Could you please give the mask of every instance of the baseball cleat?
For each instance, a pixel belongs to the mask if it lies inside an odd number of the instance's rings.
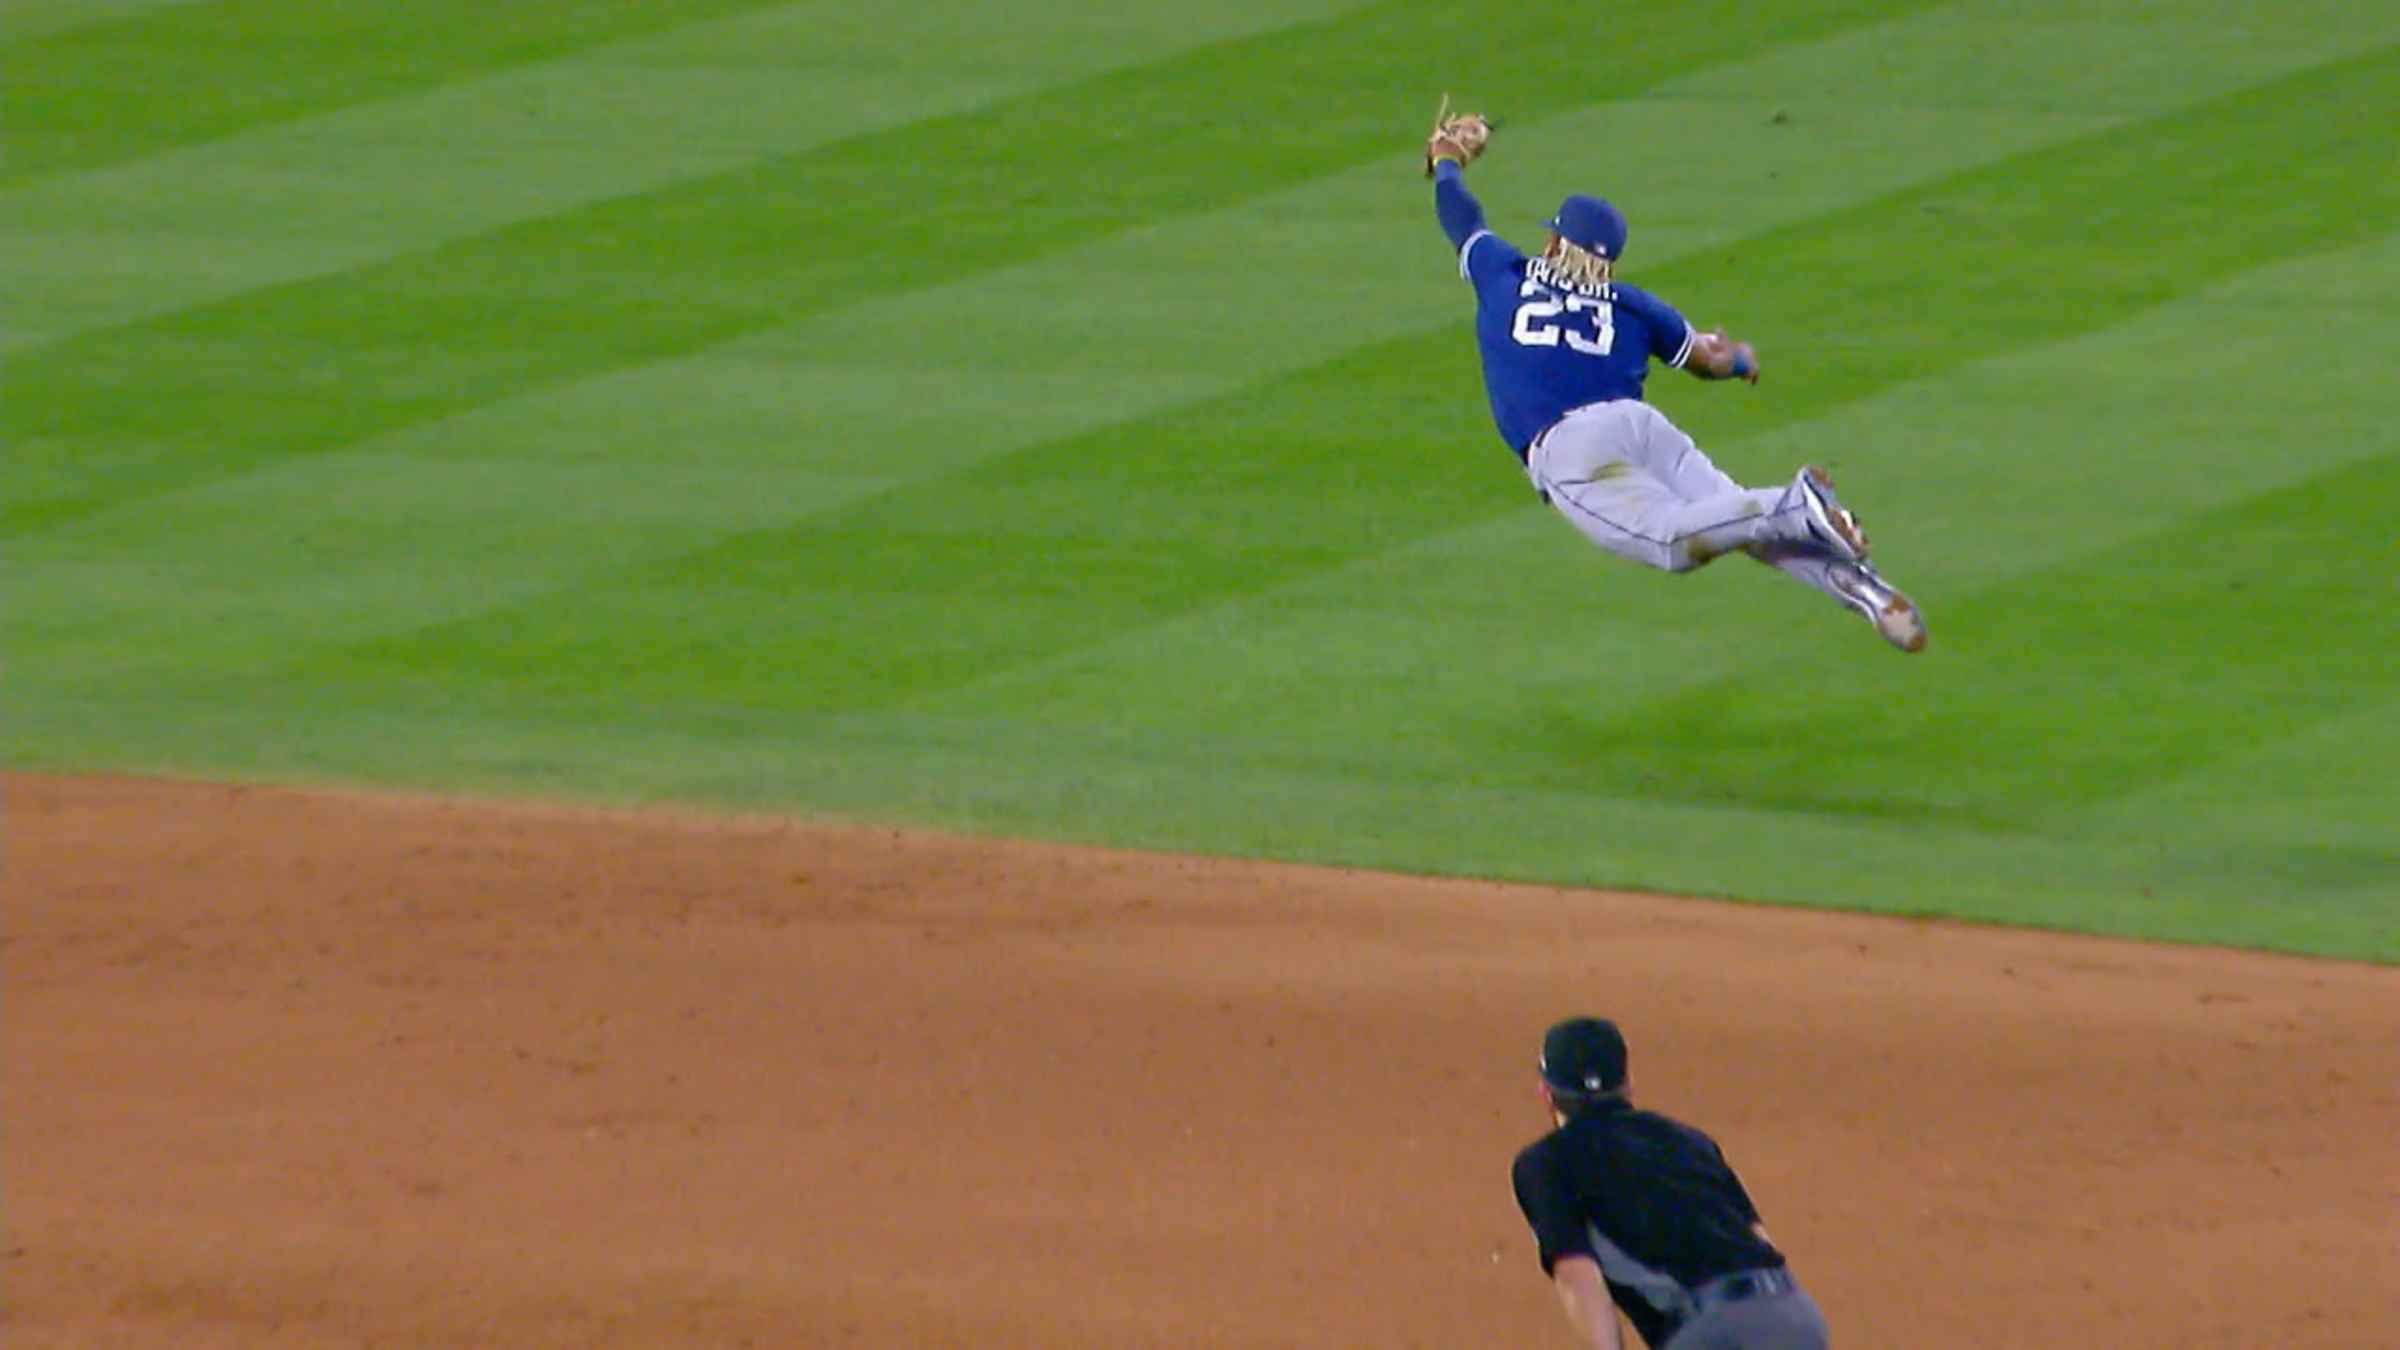
[[[1866,562],[1869,551],[1867,538],[1853,515],[1840,505],[1829,476],[1820,466],[1811,465],[1802,469],[1795,479],[1795,488],[1806,510],[1812,532],[1841,555],[1853,561]]]
[[[1926,647],[1929,635],[1921,610],[1904,594],[1884,581],[1874,569],[1862,563],[1853,569],[1836,568],[1833,574],[1840,588],[1843,601],[1869,621],[1888,643],[1905,653],[1919,653]]]

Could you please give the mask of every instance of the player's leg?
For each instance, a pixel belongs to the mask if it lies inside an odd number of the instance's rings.
[[[1725,494],[1745,490],[1719,468],[1691,438],[1662,413],[1646,404],[1638,404],[1632,416],[1637,425],[1639,438],[1634,461],[1684,499],[1696,502],[1722,498]],[[1830,479],[1821,469],[1811,466],[1803,468],[1785,490],[1788,501],[1806,512],[1816,535],[1834,551],[1865,560],[1868,543],[1856,520],[1835,497]]]
[[[1746,496],[1725,502],[1693,503],[1683,501],[1654,480],[1624,464],[1603,464],[1590,471],[1537,475],[1536,484],[1546,500],[1593,543],[1613,553],[1661,570],[1688,571],[1724,554],[1782,536],[1784,525],[1773,515],[1774,493],[1762,502]]]
[[[1746,550],[1752,557],[1823,593],[1865,618],[1885,640],[1904,652],[1922,652],[1929,638],[1923,615],[1913,601],[1882,578],[1871,565],[1842,558],[1819,545],[1776,542],[1751,546]]]
[[[1634,415],[1641,438],[1637,450],[1641,466],[1686,501],[1700,501],[1744,490],[1742,485],[1718,468],[1692,438],[1657,409],[1643,403]]]
[[[1790,543],[1774,541],[1751,545],[1745,550],[1753,557],[1822,592],[1867,619],[1888,642],[1904,651],[1917,652],[1925,647],[1928,633],[1921,613],[1907,597],[1882,579],[1869,564],[1851,561],[1821,542]],[[1644,435],[1643,456],[1655,474],[1686,500],[1703,500],[1741,489],[1738,483],[1716,466],[1688,435],[1653,408]]]
[[[1540,439],[1529,460],[1528,473],[1545,499],[1599,547],[1647,565],[1676,572],[1694,569],[1723,554],[1764,542],[1802,542],[1811,537],[1809,519],[1794,490],[1738,488],[1695,500],[1684,499],[1645,466],[1646,406],[1628,401],[1579,410]]]

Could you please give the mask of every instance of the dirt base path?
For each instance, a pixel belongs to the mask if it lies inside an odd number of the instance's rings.
[[[794,824],[129,781],[6,779],[3,1337],[9,1346],[1567,1346],[1506,1186],[1509,1157],[1543,1126],[1530,1071],[1539,1031],[1559,1014],[1600,1011],[1628,1028],[1639,1097],[1718,1135],[1848,1347],[2391,1346],[2400,1314],[2400,971],[1546,888],[1459,883]]]

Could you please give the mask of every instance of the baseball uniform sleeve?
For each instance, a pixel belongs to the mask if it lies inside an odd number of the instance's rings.
[[[1648,336],[1649,353],[1667,366],[1681,368],[1690,357],[1696,331],[1675,308],[1640,288],[1621,284],[1616,287],[1616,302],[1622,308],[1631,310],[1641,318]]]
[[[1564,1173],[1558,1151],[1537,1144],[1520,1153],[1514,1165],[1512,1178],[1517,1201],[1534,1235],[1542,1268],[1548,1274],[1559,1260],[1571,1256],[1594,1256],[1586,1221],[1573,1180]]]
[[[1462,248],[1460,258],[1460,271],[1462,278],[1480,287],[1490,278],[1510,273],[1523,256],[1517,248],[1485,229],[1471,237]],[[1513,291],[1515,282],[1512,277],[1508,287]]]
[[[1519,256],[1516,250],[1489,230],[1480,204],[1465,185],[1463,172],[1457,164],[1446,160],[1437,162],[1435,176],[1435,202],[1438,221],[1457,250],[1460,277],[1475,283],[1493,271],[1506,268]]]

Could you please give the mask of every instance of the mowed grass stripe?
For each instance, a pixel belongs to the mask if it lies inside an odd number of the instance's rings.
[[[785,528],[751,533],[536,605],[311,658],[333,679],[379,665],[417,675],[449,665],[606,700],[699,698],[817,713],[888,707],[1068,651],[1523,506],[1523,489],[1496,448],[1481,460],[1458,450],[1486,438],[1457,334],[1447,332],[1366,347],[1327,365],[1165,417],[992,460]],[[2391,52],[2274,83],[2179,115],[2027,156],[1741,245],[1747,275],[1780,279],[1838,274],[1832,260],[1887,241],[1923,252],[1892,256],[1885,288],[1842,296],[1844,344],[1826,349],[1789,397],[1728,401],[1726,420],[1769,426],[1996,354],[2085,333],[2222,278],[2227,262],[2215,224],[2231,212],[2253,227],[2252,266],[2382,236],[2393,211],[2326,212],[2324,200],[2358,200],[2356,182],[2382,155],[2369,134],[2320,141],[2321,154],[2277,180],[2220,161],[2230,136],[2270,145],[2318,126],[2325,112],[2382,87],[2394,63]],[[1803,286],[1760,291],[1754,303],[1794,335],[1825,327],[1825,301]],[[671,634],[676,661],[615,663],[604,656],[624,633]],[[1703,288],[1722,263],[1705,257],[1659,278],[1669,295]],[[1926,315],[1945,306],[1975,323],[1932,333]],[[2119,190],[2110,207],[2096,210],[2085,191],[2104,182]],[[1925,226],[1930,218],[1984,223],[1966,234]],[[607,666],[605,683],[576,672]]]
[[[8,606],[50,665],[96,674],[133,667],[224,666],[277,643],[275,627],[304,625],[313,640],[354,639],[529,600],[599,570],[697,548],[732,526],[760,530],[994,454],[1144,416],[1400,333],[1455,326],[1462,302],[1412,168],[1388,160],[1234,208],[1176,221],[947,286],[854,306],[681,359],[580,382],[227,482],[132,504],[21,541],[17,560],[44,580]],[[2064,139],[2104,119],[2027,102],[1918,107],[1898,118],[1887,105],[1804,97],[1789,72],[1887,59],[1915,67],[2006,25],[1939,10],[1683,77],[1655,96],[1510,125],[1503,151],[1480,172],[1497,218],[1537,214],[1512,183],[1588,173],[1593,145],[1609,146],[1606,182],[1640,208],[1641,268],[1953,170],[1963,152],[1994,157]],[[711,24],[481,83],[526,86],[617,69],[729,59],[726,43],[768,37],[774,15]],[[2018,69],[1978,68],[1998,88],[2085,89],[2109,62],[2095,50],[2076,66],[2058,54],[2054,27]],[[2195,57],[2177,88],[2118,95],[2119,106],[2171,103],[2326,40],[2314,35],[2221,63]],[[1765,142],[1691,172],[1687,140],[1737,146],[1769,124],[1762,104],[1690,98],[1689,87],[1758,88],[1798,112]],[[340,527],[263,533],[250,522],[290,513]],[[1230,277],[1241,280],[1240,325],[1224,324]],[[1424,266],[1406,279],[1378,263],[1415,254]],[[506,512],[538,502],[540,519],[509,530]],[[1876,493],[1877,516],[1917,523],[1885,494]],[[459,545],[427,551],[423,541],[449,532]],[[175,558],[165,576],[135,558]],[[706,122],[705,102],[676,117]]]
[[[119,21],[146,11],[200,2],[196,0],[0,0],[0,52],[9,46],[79,28]]]
[[[1746,803],[1797,812],[1876,815],[1904,802],[1910,812],[1988,828],[2076,834],[2085,808],[2190,775],[2330,718],[2400,699],[2400,670],[2391,663],[2385,616],[2394,601],[2387,522],[2400,510],[2400,448],[2283,489],[2195,515],[2115,549],[1951,600],[1943,614],[1972,656],[1928,671],[1864,668],[1853,681],[1765,680],[1745,671],[1630,708],[1591,727],[1579,746],[1594,774],[1640,775],[1653,799],[1727,802],[1736,783]],[[1677,745],[1672,759],[1639,748],[1635,733]],[[1812,728],[1843,727],[1839,754],[1829,754]]]
[[[2072,830],[2074,837],[2136,837],[2156,831],[2158,821],[2170,821],[2188,837],[2290,858],[2318,852],[2331,862],[2316,885],[2347,890],[2367,878],[2381,877],[2380,897],[2393,943],[2400,946],[2400,841],[2391,828],[2389,765],[2400,757],[2400,698],[2390,697],[2388,681],[2383,699],[2353,698],[2349,712],[2319,720],[2296,732],[2264,739],[2257,747],[2161,782],[2138,786],[2107,801],[2077,808]],[[2344,868],[2343,860],[2380,862],[2380,867]]]
[[[594,571],[683,552],[733,531],[771,527],[807,505],[872,493],[896,482],[892,476],[831,477],[800,466],[727,468],[701,461],[658,461],[630,474],[617,464],[494,455],[469,461],[432,461],[406,456],[347,454],[306,460],[112,515],[98,528],[57,530],[20,544],[0,588],[17,651],[39,651],[43,685],[141,672],[147,681],[176,680],[200,671],[247,668],[283,655],[297,638],[320,642],[412,629],[434,619],[530,601]]]
[[[617,373],[662,395],[721,356],[758,370],[779,362],[804,391],[802,457],[872,454],[897,423],[915,464],[990,454],[1049,420],[1062,437],[1096,421],[1124,421],[1126,407],[1269,377],[1374,341],[1456,325],[1461,304],[1420,182],[1384,162],[1205,215],[1189,216],[943,286],[846,306],[659,368]],[[1532,121],[1512,117],[1500,150],[1476,172],[1496,227],[1530,243],[1562,184],[1604,186],[1638,209],[1636,278],[1656,276],[1661,264],[1889,193],[2126,119],[2127,108],[2165,109],[2344,52],[2340,28],[2193,56],[2176,85],[2115,94],[2101,109],[2085,94],[2105,88],[2112,59],[2090,42],[2054,47],[2084,29],[2062,20],[1976,64],[1993,91],[2065,85],[2069,112],[2031,100],[1897,108],[1796,87],[1795,70],[1835,83],[1838,66],[1924,63],[2022,23],[1942,9],[1670,80],[1660,93]],[[495,434],[565,418],[595,390],[584,384],[534,396],[532,408],[487,408]],[[1029,409],[992,436],[988,394],[1022,380]],[[1693,100],[1692,89],[1733,90],[1752,80],[1783,103]],[[1079,404],[1050,392],[1080,374],[1095,392]],[[1696,170],[1687,146],[1694,141],[1729,147]],[[601,395],[612,419],[628,412],[629,392]],[[445,446],[472,445],[476,431],[446,425]],[[1776,125],[1775,108],[1800,112]]]
[[[2391,145],[2384,119],[2400,74],[2400,46],[2298,73],[2118,132],[2101,134],[1844,213],[1773,230],[1690,261],[1673,290],[1701,312],[1742,316],[1736,326],[1775,356],[1776,399],[1726,401],[1717,436],[1742,435],[1829,401],[1941,372],[1976,357],[2089,331],[2250,268],[2379,238],[2400,226],[2400,178],[2388,173]],[[2265,128],[2307,140],[2309,155],[2248,156],[2231,147],[2258,144]]]
[[[24,347],[433,247],[441,243],[943,114],[1234,36],[1318,17],[1358,0],[1221,0],[1161,10],[1139,5],[1082,18],[1071,36],[1045,34],[1056,13],[1049,0],[926,0],[894,15],[810,4],[746,13],[579,50],[416,93],[275,123],[94,171],[49,176],[0,191],[0,249],[18,263],[6,344]]]
[[[2400,9],[2345,0],[2287,0],[2268,8],[2250,0],[2098,0],[1969,0],[1831,38],[1817,51],[1782,50],[1697,73],[1662,89],[1685,98],[1774,102],[1803,124],[1815,109],[1865,102],[1918,113],[1938,109],[2013,108],[2100,118],[2154,115],[2169,105],[2288,72],[2296,63],[2313,64],[2359,55],[2400,40]]]
[[[1923,165],[1934,141],[1986,153],[2060,135],[2075,122],[2030,105],[2013,113],[2007,107],[1920,110],[1906,117],[1875,116],[1890,129],[1891,147],[1824,142],[1825,133],[1843,134],[1846,108],[1822,110],[1802,97],[1795,103],[1809,129],[1776,131],[1781,146],[1715,162],[1705,185],[1676,187],[1678,132],[1696,119],[1716,127],[1709,137],[1732,143],[1758,131],[1749,119],[1765,119],[1763,107],[1713,103],[1696,107],[1679,99],[1649,103],[1636,102],[1510,132],[1507,154],[1497,158],[1487,171],[1496,179],[1495,210],[1505,210],[1509,182],[1525,180],[1525,166],[1578,165],[1589,159],[1590,145],[1610,144],[1609,181],[1636,188],[1645,237],[1644,264],[1662,257],[1654,240],[1665,237],[1672,247],[1688,247],[1694,240],[1723,240],[1759,218],[1778,214],[1772,202],[1824,203],[1834,182],[1853,190],[1891,181],[1896,164]],[[848,443],[843,423],[821,424],[849,402],[871,409],[898,402],[918,421],[939,413],[941,399],[914,395],[896,400],[876,391],[856,371],[857,354],[875,351],[880,329],[907,330],[884,344],[910,361],[933,355],[961,329],[992,342],[971,357],[988,364],[993,347],[1005,347],[1011,362],[1048,355],[1084,359],[1093,345],[1080,334],[1010,332],[1011,324],[1036,323],[1055,306],[1039,301],[1062,284],[1056,276],[1026,274],[995,305],[984,304],[973,282],[926,293],[924,301],[895,300],[889,323],[877,324],[872,303],[798,325],[779,345],[806,352],[816,328],[833,335],[814,348],[838,364],[820,379],[794,375],[793,394],[819,424],[803,428],[802,440],[818,446]],[[1172,260],[1201,262],[1213,243],[1229,269],[1294,268],[1292,283],[1253,287],[1271,302],[1297,302],[1324,289],[1328,259],[1341,270],[1357,272],[1359,259],[1415,247],[1430,233],[1424,226],[1421,193],[1404,193],[1400,225],[1390,229],[1392,216],[1343,208],[1342,198],[1312,188],[1194,222],[1188,230],[1179,223],[1118,252],[1151,252]],[[1949,43],[1988,38],[1991,22],[1946,11],[1874,26],[1873,37],[1842,35],[1735,64],[1726,75],[1711,69],[1670,83],[1672,88],[1756,86],[1763,94],[1793,94],[1791,69],[1822,71],[1830,63],[1869,59],[1856,48],[1870,42],[1879,61],[1899,51],[1912,63],[1934,61]],[[1344,340],[1358,331],[1388,331],[1397,324],[1424,322],[1436,309],[1361,300],[1345,312],[1336,306],[1316,322],[1261,322],[1284,335]],[[612,64],[723,58],[725,34],[766,28],[764,20],[744,19],[619,48],[592,58]],[[2183,91],[2196,91],[2322,44],[2313,38],[2252,45],[2238,61],[2207,54],[2186,64]],[[184,285],[216,285],[229,270],[221,263],[195,271],[202,280],[167,282],[145,275],[119,292],[144,306]],[[2079,81],[2092,73],[2073,61],[2053,56],[2042,70],[1984,72],[2007,88],[2012,77],[2030,86],[2038,74]],[[407,214],[364,201],[342,213],[352,222],[371,223],[376,232],[410,228]],[[1085,262],[1065,259],[1047,269],[1068,275],[1066,294],[1088,291],[1090,278],[1107,274],[1106,256],[1093,259],[1081,279],[1071,274]],[[496,165],[495,181],[523,182],[557,176],[556,168],[530,163]],[[1262,214],[1269,218],[1290,214],[1305,222],[1305,237],[1289,229],[1276,230],[1274,244],[1255,244]],[[1243,358],[1230,373],[1252,378],[1260,370],[1255,358],[1275,343],[1245,342],[1227,339]],[[1392,199],[1391,183],[1376,184],[1380,192],[1361,191],[1385,174],[1381,168],[1355,184],[1336,184],[1339,193],[1359,193],[1385,205]],[[1100,394],[1083,402],[1102,417],[1124,416],[1129,400]],[[1160,338],[1215,332],[1222,326],[1212,321],[1160,326]],[[1165,274],[1141,275],[1138,260],[1122,269],[1130,283],[1165,284]],[[929,424],[920,441],[953,447],[962,441]],[[1212,306],[1221,296],[1224,277],[1213,276],[1202,298]],[[1144,382],[1185,394],[1193,391],[1191,380],[1154,381]],[[1107,296],[1094,294],[1080,308],[1087,314],[1106,310]],[[107,236],[94,243],[77,236],[72,246],[84,250],[113,248]],[[1047,408],[1072,408],[1077,402],[1044,394],[1037,401]],[[1811,164],[1807,147],[1821,141],[1831,158]],[[574,387],[560,391],[559,403],[574,403],[589,392]],[[151,195],[189,205],[193,194],[180,190]],[[1845,154],[1873,162],[1864,172],[1840,164]],[[555,421],[555,409],[541,409],[528,419],[544,425]],[[1744,204],[1738,219],[1720,210],[1726,200]],[[979,405],[970,425],[979,429],[991,423]],[[31,482],[20,484],[20,497],[39,496]],[[656,374],[670,383],[685,373],[663,369]],[[936,358],[924,372],[935,379],[943,376]],[[524,98],[536,98],[535,82],[526,76]],[[1426,290],[1448,306],[1447,287]],[[2133,106],[2143,101],[2120,94],[2116,106]],[[1743,168],[1757,168],[1756,182],[1744,181]],[[581,63],[557,67],[563,80]],[[311,245],[321,236],[301,223]],[[386,149],[370,155],[370,162],[391,157]],[[629,416],[627,407],[615,407],[610,417]],[[634,171],[612,161],[611,173]],[[1322,343],[1294,359],[1323,352]],[[297,254],[303,245],[294,239],[285,243]],[[440,210],[459,210],[451,197]],[[669,390],[662,404],[680,403]],[[661,428],[688,436],[688,427]],[[372,240],[357,246],[382,251]],[[1114,348],[1103,345],[1100,361]]]
[[[1361,344],[1456,327],[1464,300],[1414,164],[1395,157],[1224,210],[1188,216],[942,286],[864,301],[677,358],[550,387],[343,451],[347,454],[411,453],[443,461],[500,453],[586,460],[615,455],[631,469],[658,459],[807,466],[850,474],[865,466],[921,478],[1000,453],[1141,418],[1333,358]],[[1603,130],[1636,131],[1612,152],[1611,180],[1644,185],[1645,269],[1739,238],[1743,233],[1956,172],[1961,145],[1994,156],[2068,138],[2091,123],[1999,109],[1932,112],[1906,125],[1879,108],[1818,120],[1768,154],[1717,161],[1707,185],[1678,180],[1689,156],[1670,130],[1731,138],[1756,127],[1758,110],[1639,100],[1511,128],[1508,156],[1533,164],[1579,166]],[[1495,193],[1494,213],[1533,216],[1537,209]],[[1727,199],[1745,203],[1741,218],[1707,212]],[[1948,145],[1929,144],[1926,123],[1946,130]],[[1682,223],[1652,229],[1654,215]]]
[[[154,8],[109,22],[57,31],[6,47],[10,76],[0,90],[0,124],[9,127],[9,153],[0,160],[0,183],[124,161],[269,122],[429,89],[489,70],[763,6],[770,0],[680,0],[674,5],[625,4],[620,0],[407,0],[222,0]]]
[[[1724,444],[1744,463],[1782,464],[1831,457],[1853,475],[1855,495],[1874,517],[1879,547],[1907,578],[1932,591],[1973,593],[2069,558],[2054,548],[2076,540],[2095,553],[2251,494],[2269,492],[2391,449],[2400,430],[2400,385],[2379,376],[2390,354],[2373,343],[2327,342],[2326,334],[2368,331],[2400,296],[2400,231],[2265,267],[2245,264],[2183,298],[2067,341],[2031,347]]]
[[[489,443],[586,458],[611,437],[640,440],[643,429],[709,455],[722,435],[750,443],[770,402],[780,398],[800,419],[777,457],[854,458],[884,442],[908,443],[907,464],[941,467],[1043,434],[1063,435],[1332,356],[1351,346],[1455,320],[1458,293],[1444,278],[1421,184],[1384,160],[1219,211],[1193,215],[947,285],[856,303],[681,359],[551,388],[398,439],[449,456]],[[1477,172],[1498,222],[1513,228],[1545,209],[1559,181],[1598,180],[1638,209],[1641,270],[1688,253],[2146,112],[2158,112],[2347,49],[2343,10],[2319,4],[2310,21],[2231,47],[2202,45],[2179,62],[2173,84],[2123,85],[2109,18],[1933,10],[1669,80],[1658,94],[1534,121],[1512,116],[1501,150]],[[1897,88],[1872,100],[1828,96],[1829,71],[1937,68],[1970,46],[1977,52],[1968,99],[1919,103],[1934,91]],[[692,380],[712,391],[703,427],[675,391]],[[1381,260],[1418,257],[1425,263],[1410,286]],[[1696,170],[1686,145],[1695,140],[1728,148]],[[739,414],[709,417],[727,399]]]
[[[449,415],[540,386],[689,351],[871,296],[928,287],[1147,223],[1259,197],[1388,149],[1395,129],[1421,122],[1421,94],[1462,76],[1539,88],[1551,109],[1586,98],[1580,62],[1544,14],[1481,15],[1435,5],[1388,5],[1340,20],[1222,44],[1166,62],[1065,85],[987,111],[877,135],[526,224],[384,263],[45,346],[0,365],[26,473],[0,520],[11,533]],[[1781,10],[1774,20],[1709,22],[1685,9],[1629,18],[1619,91],[1780,41],[1800,41],[1895,8],[1822,0]]]
[[[1617,719],[1721,678],[1730,698],[1789,687],[1779,702],[1796,720],[1773,742],[1806,744],[1820,689],[1872,708],[1879,698],[1904,737],[1914,717],[1989,699],[1997,715],[2031,693],[1952,687],[1988,663],[1987,647],[2019,663],[2024,636],[1985,615],[2017,585],[2142,549],[2144,541],[2400,450],[2400,386],[2378,379],[2385,355],[2365,345],[2323,344],[2323,333],[2359,330],[2400,288],[2400,235],[2241,274],[2105,330],[2009,353],[1848,406],[1822,419],[1714,447],[1720,462],[1788,468],[1829,448],[1862,465],[1852,496],[1873,513],[1886,571],[1932,605],[1938,646],[1927,660],[1893,661],[1864,626],[1818,595],[1735,559],[1687,579],[1667,579],[1607,560],[1551,513],[1529,503],[1483,524],[1438,531],[1256,597],[1243,597],[887,710],[870,721],[895,736],[909,720],[1042,719],[1052,709],[1103,706],[1115,688],[1146,691],[1141,708],[1122,710],[1088,748],[1104,755],[1113,735],[1151,755],[1181,727],[1207,727],[1205,756],[1337,772],[1346,764],[1381,781],[1476,781],[1594,790],[1680,763],[1685,786],[1715,775],[1671,737],[1627,737]],[[1932,759],[1920,784],[1897,761],[1878,765],[1890,798],[1967,803],[1946,759]],[[1380,743],[1355,734],[1353,709],[1398,707],[1412,734],[1407,755],[1382,762]],[[2282,354],[2316,347],[2318,356],[2272,397],[2222,398]],[[2327,531],[2317,550],[2354,557],[2359,581],[2378,585],[2377,540]],[[1514,714],[1486,723],[1494,671],[1504,671]],[[2147,607],[2147,594],[2111,584],[2092,593]],[[1481,469],[1485,487],[1515,486],[1497,461]],[[1441,735],[1446,713],[1466,718],[1471,734]],[[1719,389],[1720,399],[1772,396],[1764,390]],[[2128,662],[2116,674],[2138,683],[2148,668]],[[1377,497],[1361,493],[1343,509],[1371,510]],[[1224,652],[1239,652],[1239,678],[1226,671]],[[1730,774],[1732,797],[1753,791]]]
[[[789,520],[863,496],[867,474],[916,479],[1039,442],[1141,417],[1335,355],[1356,344],[1457,321],[1460,303],[1415,174],[1389,160],[1225,210],[1176,220],[942,287],[844,308],[697,354],[542,391],[343,451],[306,478],[334,482],[352,459],[381,479],[395,455],[424,457],[414,472],[429,482],[484,481],[509,470],[546,480],[535,460],[597,465],[614,456],[630,478],[693,462],[756,465],[757,501],[783,505]],[[2098,43],[2066,41],[2090,25],[2049,24],[1994,53],[1991,40],[2024,24],[1946,10],[1913,16],[1684,77],[1657,95],[1529,123],[1512,119],[1502,154],[1486,165],[1496,218],[1513,216],[1511,180],[1588,174],[1593,145],[1609,146],[1606,178],[1640,207],[1642,268],[1958,168],[1962,154],[1994,157],[2066,138],[2135,109],[2199,98],[2213,87],[2341,43],[2338,22],[2230,51],[2205,49],[2182,63],[2177,85],[2128,90],[2108,84],[2114,61]],[[2035,100],[1913,106],[1904,118],[1882,103],[1832,100],[1799,85],[1793,72],[1892,62],[1913,69],[1971,44],[1990,92],[2044,90],[2078,111],[2066,114]],[[1690,86],[1772,93],[1799,115],[1773,125],[1761,103],[1691,99]],[[1694,174],[1685,145],[1692,140],[1748,149],[1728,152]],[[403,617],[381,607],[341,615],[343,634]],[[448,588],[429,593],[420,622],[436,621],[466,596]],[[137,515],[175,516],[181,494],[128,509]],[[1381,260],[1422,256],[1419,274],[1403,279]],[[793,468],[815,469],[825,482],[795,491]],[[539,575],[570,578],[582,569],[545,567]],[[98,632],[113,620],[87,613],[82,622]],[[491,603],[522,603],[521,585]]]

